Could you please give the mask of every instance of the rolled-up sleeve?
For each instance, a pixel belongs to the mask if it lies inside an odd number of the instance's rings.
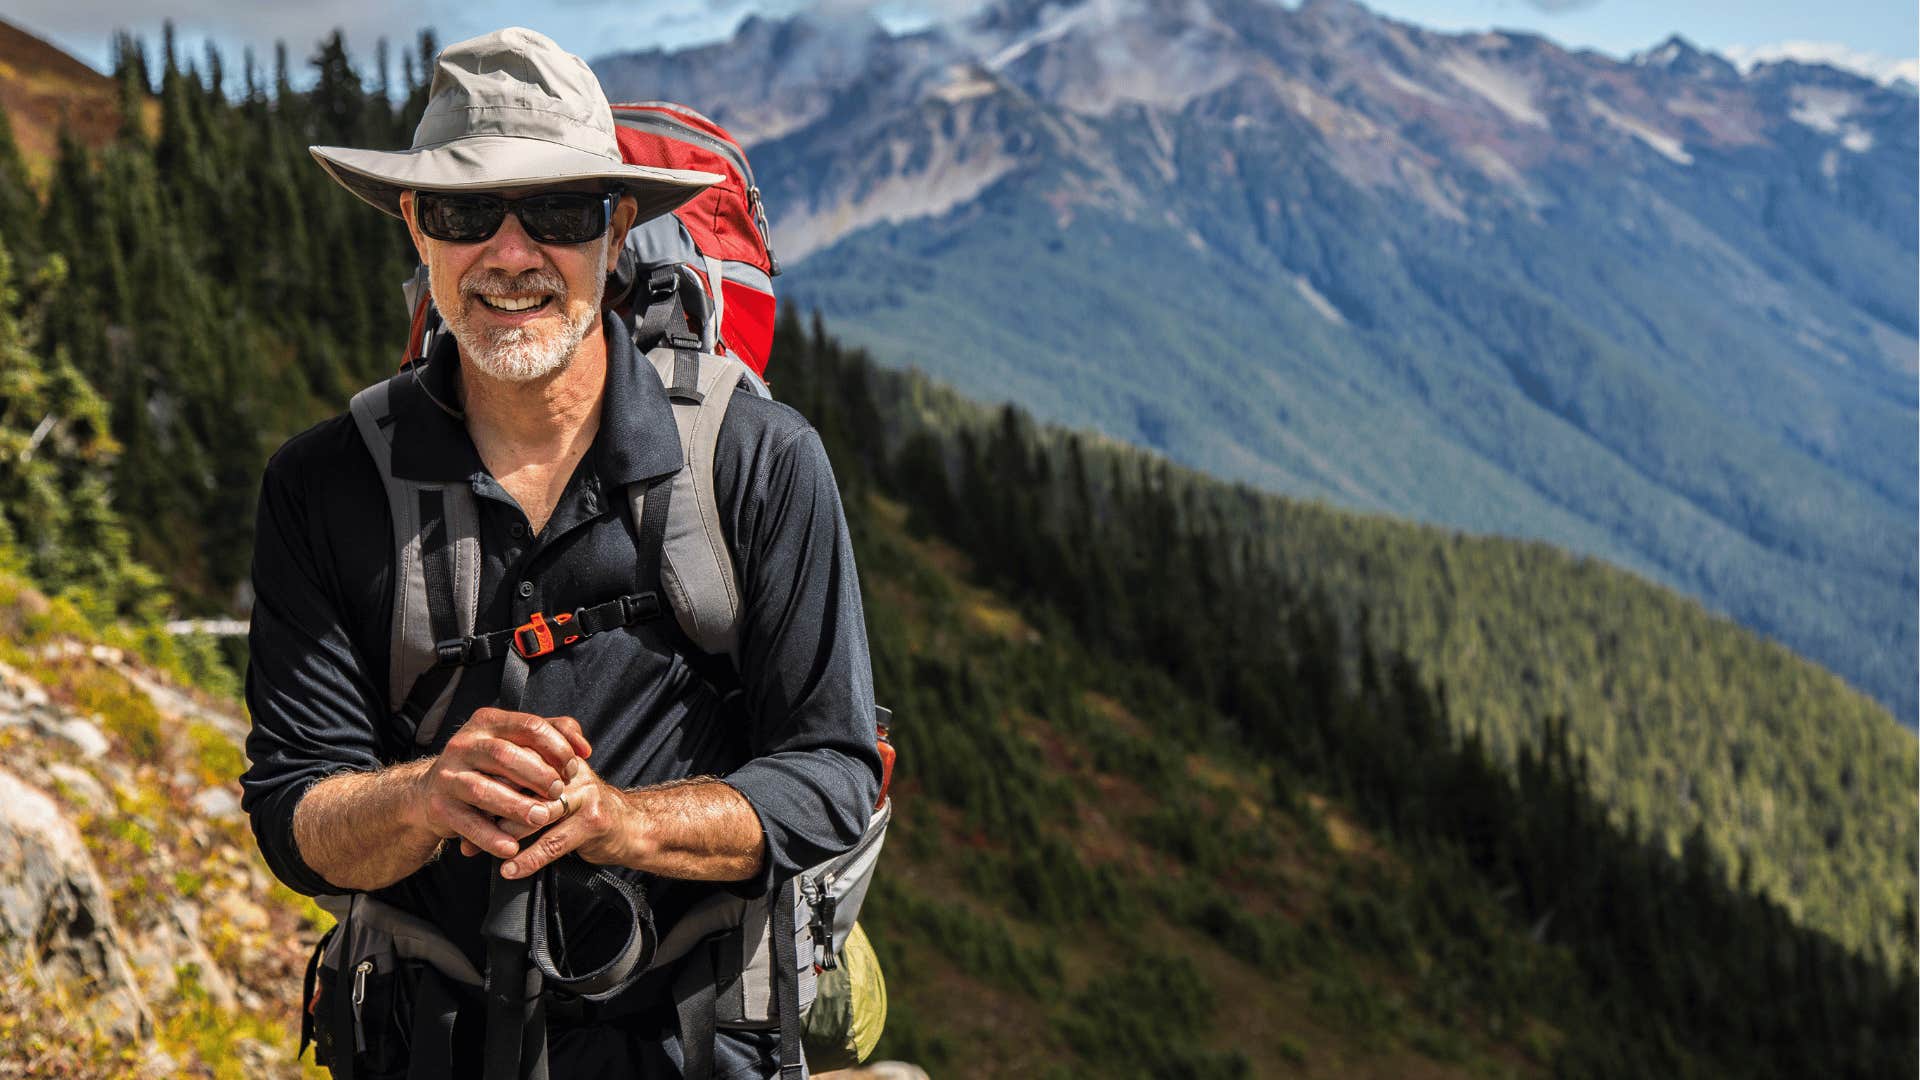
[[[243,778],[243,805],[270,870],[291,889],[310,895],[339,891],[303,861],[291,833],[295,807],[308,788],[324,778],[346,770],[370,771],[382,766],[378,731],[386,709],[349,635],[340,594],[315,554],[316,531],[300,475],[277,458],[266,470],[259,505],[252,576],[255,597],[250,632],[246,693],[252,724],[245,747],[250,764]]]
[[[844,513],[824,447],[811,427],[788,432],[767,458],[740,513],[734,539],[743,592],[739,663],[751,718],[750,761],[725,778],[754,808],[765,832],[769,856],[766,872],[741,888],[749,894],[848,849],[863,833],[878,795],[880,764],[875,742],[874,694],[859,582]]]

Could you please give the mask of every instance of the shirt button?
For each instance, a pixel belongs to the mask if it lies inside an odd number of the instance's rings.
[[[522,538],[525,534],[526,528],[524,524],[515,522],[510,528],[510,535],[516,539]]]
[[[534,584],[530,581],[523,581],[519,584],[518,591],[518,595],[523,599],[531,597],[534,591]]]

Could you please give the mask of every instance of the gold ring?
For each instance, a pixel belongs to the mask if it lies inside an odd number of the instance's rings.
[[[557,797],[562,805],[562,817],[567,816],[570,812],[570,807],[567,802],[565,793],[563,792]]]

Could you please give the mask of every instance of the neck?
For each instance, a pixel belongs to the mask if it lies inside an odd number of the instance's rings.
[[[537,460],[564,457],[590,441],[597,429],[605,384],[607,353],[602,323],[596,321],[567,365],[547,376],[524,382],[510,382],[491,377],[466,360],[463,352],[460,374],[461,398],[469,431],[484,454],[490,446],[504,450],[516,458]]]

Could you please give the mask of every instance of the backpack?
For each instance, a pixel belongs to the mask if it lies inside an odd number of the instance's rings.
[[[403,481],[391,474],[391,379],[357,393],[349,410],[386,483],[397,556],[388,704],[417,746],[429,746],[440,731],[465,666],[504,655],[510,669],[592,633],[670,615],[699,655],[686,657],[702,673],[733,672],[740,597],[713,490],[713,460],[719,427],[736,392],[769,396],[763,377],[772,336],[774,302],[770,280],[779,267],[766,242],[766,217],[744,155],[723,129],[682,106],[650,103],[613,107],[622,151],[629,162],[707,169],[727,177],[678,210],[631,229],[608,289],[608,304],[668,390],[686,459],[681,471],[628,491],[643,564],[640,579],[660,589],[486,633],[475,625],[479,583],[478,514],[468,487]],[[694,906],[664,938],[655,938],[645,901],[604,870],[578,880],[634,909],[634,932],[614,961],[582,977],[561,975],[545,948],[544,888],[563,860],[529,881],[494,880],[489,913],[488,1064],[510,1056],[521,1066],[509,1075],[545,1076],[543,996],[493,991],[496,980],[517,988],[529,957],[547,982],[591,1001],[611,998],[645,973],[680,963],[673,987],[690,1078],[709,1076],[716,1028],[781,1029],[782,1078],[804,1076],[800,1046],[819,971],[834,971],[850,939],[891,820],[889,712],[876,716],[884,768],[881,798],[855,847],[753,901],[720,890]],[[316,950],[309,968],[307,1035],[315,1033],[315,1004],[330,983],[338,1017],[352,1019],[355,1046],[363,1045],[360,1006],[365,980],[409,964],[422,981],[411,994],[413,1054],[446,1055],[458,994],[476,990],[471,969],[443,970],[434,959],[447,951],[419,944],[432,930],[366,895],[325,899],[343,922]],[[404,287],[413,314],[406,358],[423,359],[444,327],[433,309],[422,267]],[[856,946],[848,961],[861,966],[862,986],[880,981],[871,950]],[[352,1069],[352,1047],[331,1047],[330,1057]],[[504,679],[502,707],[518,692]]]
[[[740,359],[757,383],[764,377],[772,342],[777,306],[771,279],[780,273],[762,200],[743,149],[724,129],[693,109],[664,101],[612,105],[617,140],[626,163],[714,172],[724,178],[673,212],[638,224],[628,232],[619,267],[609,281],[605,307],[634,312],[649,347],[660,338],[664,325],[645,323],[645,312],[662,297],[659,291],[637,295],[634,290],[654,269],[678,270],[679,310],[700,338],[701,351]],[[442,325],[429,297],[423,266],[404,288],[412,318],[403,363],[425,357]],[[654,313],[664,319],[672,310],[663,306]]]

